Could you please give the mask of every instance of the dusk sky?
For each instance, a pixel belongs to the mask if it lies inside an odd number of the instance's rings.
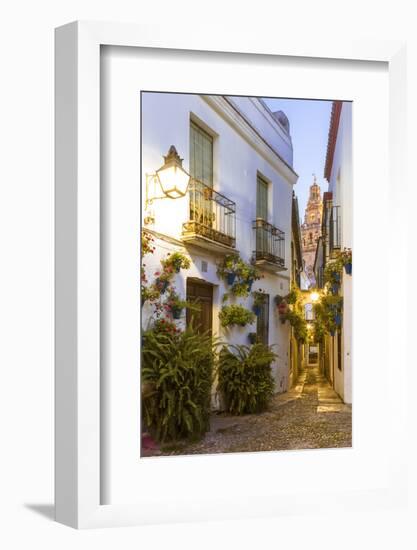
[[[299,203],[300,223],[304,221],[304,212],[308,198],[309,188],[312,183],[314,173],[321,188],[322,193],[327,190],[327,183],[323,178],[327,146],[332,101],[285,99],[275,99],[263,98],[272,112],[281,110],[285,113],[289,120],[294,153],[294,169],[300,177],[294,188]]]

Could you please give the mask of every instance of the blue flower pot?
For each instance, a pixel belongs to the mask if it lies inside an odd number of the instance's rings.
[[[342,325],[341,324],[342,319],[340,314],[336,314],[334,320],[335,320],[335,324],[338,326]]]
[[[236,273],[231,272],[233,273],[227,273],[226,280],[228,285],[233,285],[234,282],[236,277]]]
[[[331,289],[332,294],[335,295],[337,294],[339,290],[339,286],[341,286],[337,283],[333,283],[335,284],[332,284]]]
[[[163,280],[157,279],[156,282],[158,288],[161,294],[165,293],[169,285],[169,281],[167,280]]]
[[[341,278],[340,273],[336,272],[333,272],[333,277],[336,282],[340,282]]]
[[[352,273],[352,263],[348,263],[344,265],[345,271],[347,275],[351,275]]]
[[[182,310],[182,308],[178,308],[174,307],[172,309],[172,313],[173,319],[177,319],[177,320],[181,318]]]
[[[252,288],[253,282],[254,282],[253,279],[250,279],[247,281],[248,285],[248,292],[250,292]]]
[[[259,316],[261,312],[261,307],[258,305],[254,305],[253,307],[253,311],[257,317],[258,316]]]

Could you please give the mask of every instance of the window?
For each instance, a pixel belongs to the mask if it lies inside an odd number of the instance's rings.
[[[268,183],[262,177],[258,175],[257,180],[257,186],[256,209],[256,217],[267,221],[268,215]]]
[[[261,305],[260,313],[257,317],[257,338],[259,342],[265,344],[263,345],[268,345],[269,341],[269,295],[265,295],[263,303]]]
[[[306,305],[305,303],[305,318],[307,321],[311,321],[314,320],[314,315],[313,306],[311,303],[307,303]]]
[[[206,132],[194,123],[191,120],[190,129],[190,172],[191,176],[208,186],[213,187],[213,138]]]

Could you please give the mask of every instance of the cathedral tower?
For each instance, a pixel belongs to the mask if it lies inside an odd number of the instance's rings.
[[[320,188],[316,181],[315,175],[313,183],[310,187],[310,193],[305,213],[304,222],[301,226],[302,254],[305,267],[305,271],[310,281],[311,286],[315,286],[315,278],[313,269],[318,239],[321,235],[322,209],[322,200]]]

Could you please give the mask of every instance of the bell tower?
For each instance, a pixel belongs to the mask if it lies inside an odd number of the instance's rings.
[[[310,281],[310,286],[314,286],[316,281],[313,270],[318,238],[321,236],[322,211],[323,205],[320,187],[317,183],[315,175],[313,173],[313,182],[310,187],[308,203],[305,211],[304,222],[301,226],[302,254],[305,267],[305,271]]]

